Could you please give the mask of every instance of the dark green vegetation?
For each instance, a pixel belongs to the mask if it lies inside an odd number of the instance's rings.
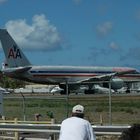
[[[49,119],[48,112],[50,113],[51,112],[58,123],[60,123],[67,115],[67,103],[65,98],[61,99],[60,98],[65,96],[58,95],[60,96],[51,96],[55,98],[53,99],[47,99],[47,95],[42,97],[44,98],[36,98],[37,96],[30,98],[27,97],[29,96],[25,96],[25,103],[26,109],[25,107],[26,120],[34,120],[34,114],[39,113],[42,115],[41,120],[45,121]],[[115,124],[127,124],[140,123],[140,95],[138,96],[113,96],[112,99],[112,123]],[[71,114],[71,110],[73,106],[77,104],[81,104],[85,106],[86,115],[85,117],[94,123],[100,123],[101,117],[102,119],[104,124],[108,124],[109,120],[108,118],[109,116],[108,110],[109,110],[108,96],[87,95],[85,96],[70,96],[69,99],[69,117]],[[14,119],[16,117],[21,120],[23,120],[23,102],[22,98],[4,98],[4,110],[6,118],[10,119]]]
[[[0,80],[1,78],[0,82],[0,86],[4,88],[13,88],[11,89],[17,88],[24,87],[26,83],[26,82],[23,81],[10,78],[5,75],[4,76],[0,70]]]

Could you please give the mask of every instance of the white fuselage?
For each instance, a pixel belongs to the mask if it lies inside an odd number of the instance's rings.
[[[23,73],[19,74],[19,79],[20,78],[22,77],[30,80],[31,81],[38,83],[52,84],[56,84],[65,83],[66,81],[70,83],[77,83],[86,79],[88,79],[97,76],[109,74],[117,72],[132,70],[134,70],[133,68],[119,67],[90,67],[72,66],[32,66],[29,70]],[[18,76],[17,72],[16,75],[13,76]],[[126,75],[127,77],[130,75]],[[132,79],[132,76],[131,77]]]

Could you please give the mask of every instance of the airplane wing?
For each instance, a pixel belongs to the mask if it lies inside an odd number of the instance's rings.
[[[112,78],[118,76],[124,75],[125,74],[129,74],[135,72],[135,70],[130,70],[128,71],[124,71],[116,72],[108,74],[95,76],[87,79],[84,79],[80,81],[77,82],[80,83],[92,83],[93,81],[93,83],[97,82],[101,81],[99,82],[104,81],[108,81]]]
[[[109,81],[111,77],[112,77],[116,74],[114,73],[110,74],[108,74],[95,76],[90,78],[79,81],[77,82],[80,83],[92,83],[93,81],[93,83],[101,81]]]

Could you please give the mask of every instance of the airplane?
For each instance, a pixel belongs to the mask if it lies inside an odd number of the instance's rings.
[[[111,78],[111,88],[114,89],[119,89],[123,87],[123,82],[124,84],[123,78],[134,78],[137,80],[137,75],[139,79],[140,77],[139,73],[135,68],[125,67],[110,67],[88,66],[36,66],[32,65],[19,47],[11,36],[6,29],[0,29],[0,39],[4,53],[6,58],[6,62],[3,64],[2,69],[2,73],[12,78],[14,78],[18,79],[35,83],[54,85],[58,85],[62,89],[61,94],[66,94],[67,88],[67,84],[68,86],[68,91],[73,90],[79,89],[81,85],[85,85],[88,86],[88,90],[84,90],[86,94],[91,92],[92,94],[92,88],[95,83],[102,83],[104,87],[108,87],[108,82]],[[129,76],[130,73],[130,77]]]
[[[100,85],[96,84],[95,84],[93,88],[95,91],[93,92],[102,94],[106,93],[109,93],[110,91],[110,89],[105,87],[101,87]],[[114,93],[115,92],[112,88],[111,91],[111,93]]]
[[[109,93],[110,88],[109,90],[109,88],[101,87],[101,86],[97,84],[93,84],[95,85],[92,87],[92,94],[95,93],[101,93],[99,94]],[[80,86],[80,88],[75,90],[71,90],[71,93],[80,94],[82,94],[86,92],[84,91],[89,89],[88,88],[87,86]],[[52,94],[60,93],[64,90],[57,85],[53,87],[51,87],[50,92]],[[115,92],[112,88],[111,91],[111,93],[114,93]]]
[[[0,88],[0,93],[5,94],[9,94],[10,92],[5,89],[1,87]]]
[[[101,94],[105,94],[110,92],[110,89],[105,87],[103,87],[99,84],[94,84],[91,90],[93,91],[87,94],[97,94],[95,93],[99,94],[97,93]],[[77,94],[81,94],[85,93],[86,90],[88,93],[88,87],[86,86],[81,86],[80,89],[73,91],[72,92]],[[111,88],[111,93],[115,93],[116,92],[112,89]]]
[[[55,87],[54,85],[51,89],[50,87],[50,92],[51,94],[60,93],[64,90],[57,85]]]

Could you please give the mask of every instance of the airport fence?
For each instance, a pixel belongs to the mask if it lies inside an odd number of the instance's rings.
[[[38,127],[36,126],[43,125],[51,125],[55,123],[55,120],[53,119],[51,119],[47,121],[40,121],[39,119],[39,115],[36,115],[35,117],[35,121],[23,121],[19,120],[16,118],[13,120],[5,120],[7,119],[3,116],[1,120],[0,121],[0,139],[5,140],[24,140],[26,139],[22,139],[24,138],[24,134],[27,133],[35,132],[37,133],[41,132],[43,133],[45,132],[39,129],[37,130],[33,129],[35,128],[30,129],[29,126]],[[50,137],[52,136],[51,134]],[[47,130],[46,132],[48,132]],[[22,136],[23,134],[23,137]]]
[[[53,119],[49,121],[18,121],[18,119],[16,118],[13,120],[0,120],[0,139],[5,140],[37,140],[38,137],[38,140],[57,140],[59,135],[60,129],[60,124],[55,124]],[[122,131],[123,131],[131,127],[129,126],[108,126],[94,125],[92,126],[94,130],[97,137],[106,136],[117,136],[121,135]]]

